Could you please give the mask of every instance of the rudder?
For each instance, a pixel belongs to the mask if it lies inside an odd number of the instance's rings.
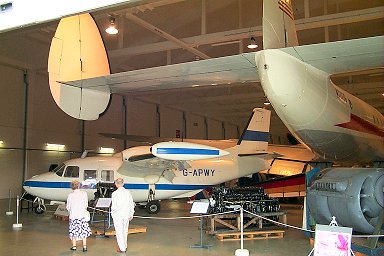
[[[294,46],[298,46],[298,42],[293,13],[292,9],[291,0],[263,0],[263,20],[262,24],[263,36],[263,45],[264,49],[274,49]]]
[[[241,154],[250,154],[258,152],[262,152],[267,151],[268,147],[269,134],[270,124],[270,119],[271,111],[265,109],[259,108],[255,108],[249,120],[248,124],[238,142],[239,149]]]

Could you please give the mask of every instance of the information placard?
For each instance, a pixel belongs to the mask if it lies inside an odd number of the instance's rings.
[[[96,206],[94,207],[99,208],[109,208],[111,206],[112,200],[111,198],[99,198],[97,201]]]
[[[344,227],[333,226],[321,225],[317,224],[316,227],[315,241],[314,252],[314,256],[350,256],[352,232],[352,228]]]
[[[192,207],[190,213],[195,214],[206,214],[208,212],[209,202],[201,201],[194,201],[192,205]]]

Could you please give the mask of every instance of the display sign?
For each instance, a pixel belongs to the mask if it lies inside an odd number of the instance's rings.
[[[97,202],[95,207],[98,208],[108,208],[110,207],[112,202],[112,198],[99,198],[97,201]]]
[[[352,232],[352,228],[335,226],[320,225],[316,225],[315,241],[314,252],[314,256],[350,256]]]
[[[194,201],[192,205],[192,207],[190,213],[195,214],[204,214],[208,212],[209,202],[207,201]]]

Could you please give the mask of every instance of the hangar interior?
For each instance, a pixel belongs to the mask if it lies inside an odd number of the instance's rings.
[[[0,198],[7,198],[9,188],[13,188],[15,194],[20,194],[22,181],[34,175],[48,170],[49,166],[80,155],[85,150],[100,152],[100,147],[113,148],[115,153],[135,144],[135,142],[125,142],[103,137],[99,133],[109,133],[169,137],[181,136],[185,138],[212,139],[235,139],[239,137],[254,107],[263,107],[266,100],[259,83],[214,85],[207,87],[113,95],[109,109],[96,121],[79,121],[68,116],[57,107],[50,94],[47,71],[47,62],[50,44],[59,21],[53,21],[0,34],[1,113],[0,126],[0,166],[1,178]],[[130,3],[117,7],[92,13],[101,32],[108,54],[112,73],[237,54],[254,51],[246,48],[252,37],[259,47],[254,50],[262,49],[261,27],[262,13],[262,1],[242,0],[201,0],[196,1],[174,0],[148,0]],[[292,3],[297,25],[299,44],[309,44],[380,35],[384,33],[383,1],[331,0],[324,1],[298,0]],[[344,89],[384,112],[383,97],[383,70],[379,69],[367,72],[334,77],[334,81]],[[289,144],[287,130],[272,109],[270,142],[276,144]],[[116,35],[109,35],[105,31],[112,15],[120,32]],[[47,149],[47,143],[66,145],[64,149]]]
[[[49,47],[59,21],[53,21],[0,34],[0,164],[0,199],[7,199],[11,188],[13,196],[22,194],[22,182],[34,175],[46,172],[52,164],[58,164],[68,159],[79,157],[85,149],[99,154],[101,147],[113,148],[116,153],[139,142],[115,140],[102,136],[98,133],[110,133],[165,137],[177,137],[200,139],[238,139],[254,107],[265,107],[266,98],[259,83],[217,84],[207,87],[113,95],[107,111],[97,121],[82,121],[70,117],[58,108],[51,96],[48,80],[47,63]],[[101,33],[109,58],[112,73],[187,62],[261,50],[263,46],[261,34],[262,0],[143,0],[92,13]],[[363,1],[355,0],[293,0],[292,4],[298,32],[299,43],[303,45],[374,36],[384,35],[384,3],[380,0]],[[382,68],[363,72],[334,76],[332,80],[343,89],[365,101],[384,114],[384,73]],[[272,112],[269,142],[276,144],[289,144],[287,129],[270,106]],[[111,17],[115,18],[119,33],[111,36],[105,32]],[[247,49],[252,37],[259,47],[254,50]],[[65,144],[65,148],[47,148],[48,144]],[[213,253],[208,255],[221,255]]]

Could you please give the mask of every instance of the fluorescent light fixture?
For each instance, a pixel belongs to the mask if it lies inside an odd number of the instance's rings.
[[[266,98],[265,102],[263,103],[266,107],[267,106],[271,104],[267,98]]]
[[[0,142],[0,146],[4,144],[4,143],[1,139]]]
[[[106,153],[110,154],[114,153],[114,148],[100,147],[100,153]]]
[[[110,17],[110,25],[105,31],[109,34],[114,35],[118,33],[118,31],[116,27],[115,20],[115,18],[114,17]]]
[[[259,46],[256,44],[256,41],[254,37],[251,37],[250,41],[251,40],[250,44],[247,45],[247,48],[251,49],[255,49]]]
[[[46,143],[46,148],[49,150],[64,150],[65,146],[66,145],[60,144]]]

